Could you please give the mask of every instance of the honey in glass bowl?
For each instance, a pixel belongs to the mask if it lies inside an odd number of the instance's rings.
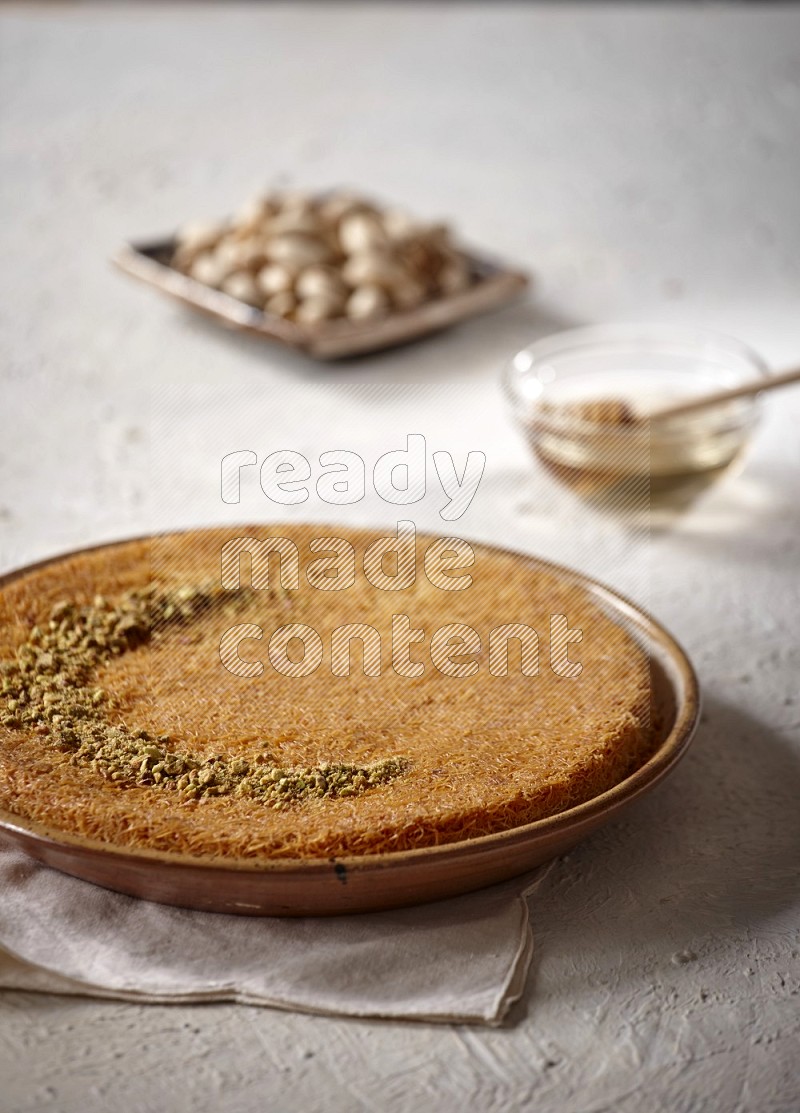
[[[542,467],[584,498],[617,510],[683,506],[740,461],[758,417],[758,402],[752,398],[740,399],[681,417],[649,421],[647,416],[668,405],[766,375],[768,370],[758,356],[737,341],[700,330],[662,326],[614,325],[574,330],[541,340],[518,353],[504,371],[504,385],[516,417]]]

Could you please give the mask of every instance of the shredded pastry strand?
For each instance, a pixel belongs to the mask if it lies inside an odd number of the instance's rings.
[[[524,558],[475,545],[474,585],[466,591],[441,591],[421,576],[405,591],[377,590],[362,576],[349,591],[319,591],[302,580],[297,591],[219,591],[220,553],[231,530],[204,530],[115,545],[54,562],[10,581],[0,591],[0,660],[5,662],[0,719],[0,809],[70,834],[122,847],[155,849],[223,859],[311,858],[391,852],[478,837],[555,814],[613,787],[646,759],[653,747],[649,663],[630,635],[606,615],[581,586]],[[303,623],[319,631],[326,648],[333,630],[351,623],[366,623],[381,633],[381,675],[368,675],[354,650],[349,676],[333,675],[327,658],[310,676],[285,676],[269,667],[269,634],[288,623]],[[504,623],[524,623],[541,633],[542,653],[538,675],[525,675],[511,649],[508,676],[493,676],[488,667],[488,632]],[[470,677],[445,676],[433,665],[428,649],[434,631],[448,623],[467,624],[480,633],[479,670]],[[231,674],[220,661],[219,641],[232,622],[263,627],[265,644],[252,643],[265,665],[262,675],[245,679]],[[547,666],[547,633],[551,614],[563,614],[583,635],[574,655],[582,665],[579,677],[560,677]],[[425,668],[419,677],[400,676],[392,667],[388,640],[396,614],[403,613],[427,636],[414,652]],[[254,536],[284,535],[306,555],[322,527],[256,526],[245,529]],[[339,529],[360,556],[377,535]],[[78,655],[70,667],[58,639]]]

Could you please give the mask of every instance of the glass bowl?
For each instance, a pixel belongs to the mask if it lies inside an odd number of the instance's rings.
[[[582,328],[547,337],[518,352],[503,371],[503,385],[514,414],[537,459],[553,475],[585,497],[616,504],[678,503],[692,498],[740,460],[759,416],[757,398],[738,399],[691,415],[652,422],[630,420],[631,412],[642,418],[658,407],[766,376],[769,370],[759,356],[739,341],[701,329],[631,324]]]

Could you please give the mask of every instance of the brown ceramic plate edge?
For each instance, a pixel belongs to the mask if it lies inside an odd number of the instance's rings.
[[[464,291],[437,299],[412,310],[394,313],[380,321],[355,324],[348,321],[333,321],[316,327],[299,325],[249,306],[176,270],[166,261],[174,246],[174,239],[166,238],[148,243],[124,245],[112,258],[112,262],[122,271],[214,319],[225,326],[276,342],[322,360],[337,360],[405,343],[495,308],[515,298],[528,286],[529,278],[522,272],[469,251],[465,253],[475,278],[474,284]]]
[[[32,857],[56,869],[113,890],[162,903],[210,911],[254,915],[326,915],[383,910],[457,895],[517,876],[557,856],[616,815],[624,807],[657,785],[684,756],[696,729],[701,704],[695,671],[681,646],[656,620],[620,594],[573,570],[521,553],[485,546],[523,558],[584,588],[636,639],[650,659],[658,709],[670,722],[651,757],[628,777],[605,792],[566,811],[510,830],[452,843],[376,855],[346,856],[333,859],[279,859],[267,862],[227,861],[154,850],[130,852],[53,829],[0,810],[0,834]],[[0,576],[0,587],[33,571],[72,556],[129,543],[130,539],[92,546],[44,559]]]

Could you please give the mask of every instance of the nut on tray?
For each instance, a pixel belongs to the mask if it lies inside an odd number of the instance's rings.
[[[457,245],[447,225],[421,223],[399,209],[385,207],[347,190],[314,195],[277,191],[253,200],[228,221],[184,225],[173,238],[146,246],[128,246],[115,259],[125,270],[230,325],[277,340],[321,358],[336,358],[402,343],[499,304],[518,294],[528,281],[524,275],[477,256]]]

